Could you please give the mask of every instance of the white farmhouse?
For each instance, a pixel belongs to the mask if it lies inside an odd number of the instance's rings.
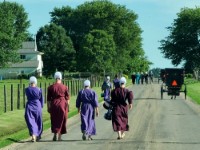
[[[42,76],[43,63],[42,58],[43,53],[38,51],[36,43],[34,41],[30,41],[28,42],[23,42],[22,44],[22,48],[18,50],[18,52],[22,61],[22,62],[14,64],[11,64],[10,67],[6,68],[0,69],[0,77],[1,79],[8,78],[17,78],[18,75],[23,75],[21,74],[29,75],[33,75]]]

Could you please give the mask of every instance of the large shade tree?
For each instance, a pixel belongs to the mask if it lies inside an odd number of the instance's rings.
[[[113,68],[111,67],[115,62],[114,63],[113,58],[115,55],[115,44],[112,36],[107,34],[105,31],[101,30],[93,30],[86,35],[85,36],[80,46],[80,50],[78,54],[79,60],[78,58],[79,70],[82,71],[101,72],[107,72],[112,71]]]
[[[30,22],[28,20],[28,16],[23,6],[18,4],[14,2],[9,2],[5,1],[7,2],[0,2],[0,49],[0,61],[1,67],[3,67],[7,66],[9,62],[12,63],[18,62],[19,61],[19,57],[18,56],[17,51],[21,46],[22,42],[27,39],[28,32],[27,31],[28,27],[30,26]]]
[[[198,70],[200,67],[200,41],[198,38],[198,34],[200,34],[200,8],[193,8],[195,9],[189,8],[182,8],[178,14],[176,19],[174,19],[172,26],[167,28],[168,29],[170,33],[168,37],[167,37],[163,40],[161,40],[161,45],[160,49],[162,53],[163,53],[165,58],[171,59],[172,63],[176,66],[182,63],[187,71],[191,71]]]
[[[88,45],[93,43],[89,40],[85,40],[85,36],[90,34],[94,30],[104,31],[108,36],[113,37],[115,48],[115,53],[113,53],[112,62],[117,59],[118,60],[111,64],[113,65],[109,66],[109,67],[119,71],[123,71],[131,68],[134,64],[133,65],[134,58],[144,58],[144,52],[142,48],[141,40],[141,34],[142,32],[137,22],[137,15],[132,11],[125,8],[124,6],[118,5],[106,0],[96,0],[98,1],[86,2],[75,9],[70,8],[69,6],[60,8],[55,8],[51,13],[51,22],[64,27],[67,33],[71,38],[75,47],[77,55],[77,60],[81,59],[80,58],[78,53],[82,53],[83,47],[87,47],[94,48]],[[87,55],[85,60],[89,59],[92,56]],[[101,49],[102,51],[106,49]],[[145,59],[146,63],[148,61]],[[139,63],[140,61],[136,61]]]
[[[36,36],[38,48],[41,52],[44,52],[43,58],[44,66],[44,75],[48,76],[51,75],[57,70],[64,72],[65,71],[73,71],[76,63],[75,60],[75,51],[73,47],[72,41],[71,41],[70,37],[67,36],[63,27],[57,25],[52,23],[53,24],[46,25],[43,27],[41,27],[37,33],[37,36]]]

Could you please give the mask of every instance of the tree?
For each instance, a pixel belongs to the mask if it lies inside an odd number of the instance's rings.
[[[9,62],[12,63],[18,62],[19,61],[19,57],[18,56],[17,51],[21,46],[22,42],[27,38],[27,30],[30,25],[30,22],[27,20],[28,18],[27,14],[24,9],[23,6],[16,3],[8,2],[4,2],[0,3],[0,19],[1,17],[0,24],[0,46],[1,44],[0,51],[0,61],[1,67],[3,67],[7,66]]]
[[[148,72],[148,71],[150,67],[151,64],[152,66],[152,63],[148,61],[149,60],[145,57],[135,57],[137,58],[133,58],[132,64],[131,62],[129,69],[128,67],[129,71],[128,69],[127,72],[132,72],[130,73],[137,72]]]
[[[171,59],[173,64],[176,66],[184,62],[184,66],[186,70],[195,70],[200,68],[200,60],[199,62],[200,56],[200,44],[198,38],[198,33],[200,29],[200,8],[190,9],[192,8],[184,8],[177,14],[177,18],[174,21],[172,25],[172,26],[167,28],[171,34],[163,40],[161,40],[161,45],[160,49],[162,53],[163,53],[165,58]]]
[[[26,41],[35,41],[35,35],[30,33],[28,33],[27,36]]]
[[[107,34],[105,31],[101,30],[93,30],[86,35],[85,36],[80,46],[80,51],[78,55],[78,63],[80,68],[78,69],[81,71],[85,71],[85,70],[93,72],[108,72],[113,70],[113,58],[115,55],[115,44],[112,36]]]
[[[140,58],[144,57],[144,53],[141,42],[142,41],[141,34],[142,32],[137,22],[137,16],[134,12],[127,9],[123,6],[114,4],[112,2],[105,0],[96,0],[98,1],[86,2],[75,9],[70,8],[69,6],[60,8],[55,8],[53,12],[50,13],[52,18],[51,21],[56,24],[64,27],[67,33],[71,38],[75,47],[77,55],[83,50],[84,44],[87,45],[84,47],[93,47],[88,45],[87,40],[85,42],[85,36],[95,30],[104,31],[108,36],[112,36],[114,42],[115,48],[115,52],[112,58],[112,63],[113,61],[112,67],[121,72],[127,69],[134,60],[132,59],[137,57]],[[79,57],[76,58],[79,59]]]
[[[160,78],[161,68],[154,68],[149,71],[152,71],[154,78]]]
[[[44,68],[44,74],[47,76],[52,75],[56,70],[63,71],[74,71],[75,61],[75,53],[71,39],[66,34],[64,29],[60,26],[58,26],[52,23],[53,24],[48,25],[44,25],[46,26],[40,28],[36,36],[38,48],[40,51],[44,52],[43,58]]]

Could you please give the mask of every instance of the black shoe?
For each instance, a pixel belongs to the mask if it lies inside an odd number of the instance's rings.
[[[85,140],[86,140],[86,134],[87,133],[83,132],[82,139]]]
[[[88,140],[93,140],[93,139],[90,134],[88,137]]]
[[[36,138],[36,142],[37,141],[41,140],[41,136],[39,136]]]
[[[53,137],[53,141],[57,141],[57,136],[55,134]]]

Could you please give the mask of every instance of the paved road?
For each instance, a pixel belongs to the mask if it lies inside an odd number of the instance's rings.
[[[5,149],[26,150],[59,150],[61,149],[78,150],[78,149],[85,150],[91,149],[96,150],[120,150],[124,149],[129,150],[200,150],[200,110],[199,106],[195,105],[188,100],[183,100],[184,95],[182,96],[178,96],[175,100],[171,100],[169,96],[165,92],[163,101],[160,98],[160,84],[152,84],[150,85],[134,85],[129,88],[133,90],[135,97],[134,103],[134,107],[129,113],[129,119],[130,131],[126,133],[125,139],[121,140],[117,140],[117,135],[112,129],[111,122],[104,119],[103,116],[105,111],[101,106],[100,116],[96,120],[97,131],[98,135],[95,136],[93,141],[82,141],[81,136],[80,128],[79,115],[69,120],[69,126],[68,134],[63,136],[63,141],[59,142],[52,142],[52,134],[49,130],[44,134],[42,140],[36,143],[32,143],[27,140],[13,145],[5,148]]]

